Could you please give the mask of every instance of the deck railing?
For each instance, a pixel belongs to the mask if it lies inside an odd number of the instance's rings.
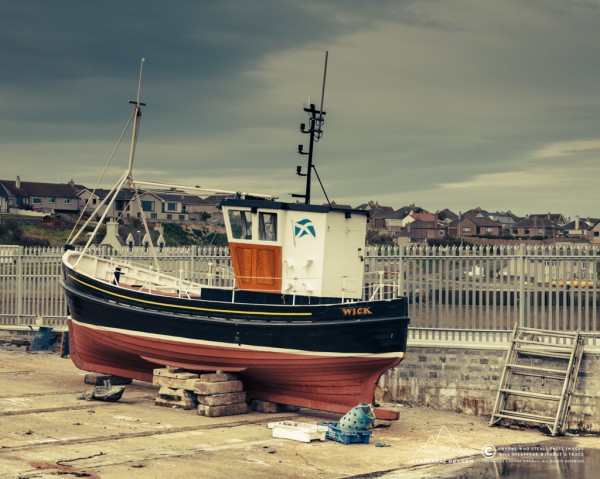
[[[516,321],[533,328],[582,331],[589,336],[588,344],[595,344],[600,333],[600,251],[597,246],[579,245],[557,246],[492,246],[481,247],[409,247],[367,248],[364,256],[365,268],[364,299],[385,299],[401,294],[408,297],[412,339],[444,341],[491,341],[506,340]],[[64,324],[67,309],[63,292],[59,285],[61,248],[32,248],[0,246],[0,325],[28,325],[42,322],[54,326]],[[212,247],[163,248],[158,254],[161,271],[183,279],[214,286],[233,286],[228,248]],[[118,257],[139,265],[152,266],[152,254],[140,247],[120,249],[100,248],[93,252],[108,257]]]

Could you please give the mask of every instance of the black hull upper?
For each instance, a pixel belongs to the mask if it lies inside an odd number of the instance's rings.
[[[405,352],[409,319],[406,315],[406,298],[384,301],[358,302],[324,305],[296,305],[225,302],[173,297],[137,291],[95,280],[80,274],[65,266],[63,286],[67,296],[70,315],[76,320],[93,326],[231,345],[338,354],[380,354]]]

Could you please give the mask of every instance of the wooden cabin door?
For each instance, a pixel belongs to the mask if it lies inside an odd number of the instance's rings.
[[[238,289],[242,290],[265,291],[281,291],[281,246],[275,246],[258,244],[230,243],[229,245]]]

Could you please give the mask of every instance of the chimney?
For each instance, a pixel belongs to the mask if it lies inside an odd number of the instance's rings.
[[[16,178],[15,187],[18,189],[22,188],[21,187],[21,183],[20,176],[17,176]]]
[[[575,230],[579,230],[580,228],[580,218],[578,214],[575,219]]]
[[[109,237],[116,237],[119,235],[118,230],[118,226],[119,226],[117,222],[113,220],[111,220],[106,223],[106,236]]]

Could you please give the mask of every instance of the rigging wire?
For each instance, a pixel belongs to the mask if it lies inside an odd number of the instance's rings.
[[[133,112],[130,117],[123,130],[102,172],[100,177],[97,182],[91,194],[90,199],[94,196],[97,189],[113,159],[133,119],[135,112]],[[66,243],[69,244],[73,236],[85,213],[87,208],[83,208],[73,228],[70,233]]]
[[[323,184],[318,173],[315,165],[312,165],[313,168],[318,180],[325,197],[329,205],[330,207],[331,205],[331,203],[329,199]]]

